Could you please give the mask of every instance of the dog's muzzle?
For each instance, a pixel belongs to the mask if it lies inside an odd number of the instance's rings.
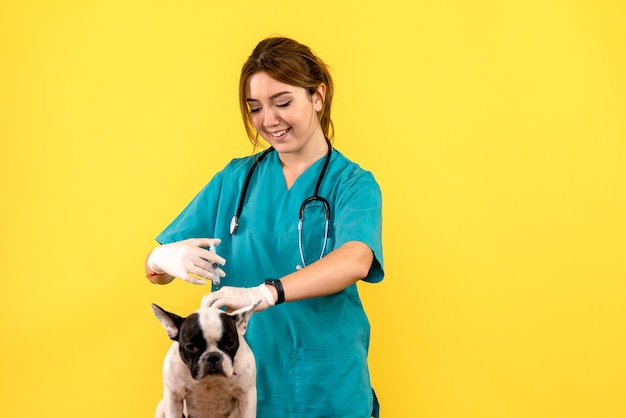
[[[209,375],[220,374],[225,375],[223,367],[223,354],[218,352],[208,352],[204,357],[200,365],[199,372],[198,380],[202,379],[204,376]]]

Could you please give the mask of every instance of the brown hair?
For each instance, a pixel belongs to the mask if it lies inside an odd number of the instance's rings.
[[[243,65],[240,78],[239,91],[240,109],[247,135],[254,146],[258,146],[258,134],[252,124],[247,101],[247,84],[249,77],[258,72],[264,72],[278,81],[290,85],[304,88],[311,95],[315,94],[320,84],[324,84],[326,88],[326,93],[323,99],[323,106],[319,114],[321,127],[324,134],[331,141],[334,135],[334,129],[331,117],[331,109],[334,87],[328,67],[321,59],[314,54],[310,48],[291,39],[282,37],[271,37],[259,42],[248,59]]]

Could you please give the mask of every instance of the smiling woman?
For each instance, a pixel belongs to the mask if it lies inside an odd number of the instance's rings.
[[[199,278],[210,279],[218,270],[227,285],[203,297],[202,305],[236,310],[261,301],[256,310],[265,311],[255,317],[245,335],[257,359],[258,417],[284,418],[330,416],[365,418],[379,415],[378,403],[370,382],[368,365],[369,323],[357,291],[358,281],[377,282],[383,280],[381,192],[373,176],[335,150],[329,139],[332,124],[330,115],[333,86],[327,67],[305,46],[288,38],[270,38],[259,43],[243,67],[240,80],[240,104],[249,138],[256,144],[260,134],[272,147],[259,154],[234,160],[218,173],[173,222],[156,238],[161,244],[149,254],[146,265],[147,278],[156,283],[170,283],[175,276],[194,284],[203,284]],[[222,215],[236,209],[233,223]],[[202,248],[218,244],[217,253]]]

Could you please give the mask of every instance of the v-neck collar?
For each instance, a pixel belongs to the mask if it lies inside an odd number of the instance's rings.
[[[314,162],[301,173],[297,177],[292,184],[291,187],[287,187],[287,184],[280,159],[280,158],[277,152],[272,152],[273,155],[268,156],[272,164],[272,172],[281,179],[280,183],[284,191],[288,193],[293,190],[297,189],[302,182],[304,181],[303,178],[308,178],[311,176],[315,176],[315,181],[310,192],[311,196],[314,193],[315,183],[319,177],[324,161],[327,157],[327,153]]]

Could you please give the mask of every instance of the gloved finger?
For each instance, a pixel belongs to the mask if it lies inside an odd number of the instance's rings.
[[[213,249],[222,242],[219,238],[193,238],[186,240],[186,244],[187,243],[195,248],[196,255],[204,259],[210,260],[217,263],[224,265],[226,261],[223,257],[217,255],[215,251],[211,251],[210,248],[213,247]]]
[[[187,242],[197,247],[204,247],[209,248],[211,245],[216,246],[220,244],[221,243],[221,239],[217,238],[191,238],[187,240]]]
[[[206,283],[205,281],[191,275],[192,274],[187,274],[186,277],[182,278],[181,279],[189,283],[197,285],[205,285]]]
[[[212,277],[211,273],[204,270],[195,266],[191,263],[187,263],[181,275],[178,277],[190,283],[194,284],[198,284],[202,285],[205,284],[205,280],[209,279]]]
[[[206,249],[202,248],[198,248],[197,256],[201,259],[210,262],[211,264],[215,263],[216,264],[225,265],[227,260],[220,256],[216,253]]]
[[[211,280],[213,277],[213,269],[210,264],[204,263],[203,262],[203,266],[199,266],[193,265],[187,268],[187,274],[192,274],[202,279]]]
[[[214,307],[212,308],[220,309],[227,306],[226,301],[223,299],[218,299],[214,301],[213,301],[211,305],[208,307]]]
[[[224,291],[217,291],[205,295],[202,299],[201,304],[202,307],[213,307],[220,308],[224,306],[224,303],[220,304],[219,303],[219,302],[224,295]]]
[[[195,260],[194,267],[209,272],[210,276],[212,276],[212,272],[218,270],[223,272],[218,266],[218,264],[204,259]],[[204,278],[205,276],[201,274]],[[225,277],[225,273],[224,276],[220,276]]]

